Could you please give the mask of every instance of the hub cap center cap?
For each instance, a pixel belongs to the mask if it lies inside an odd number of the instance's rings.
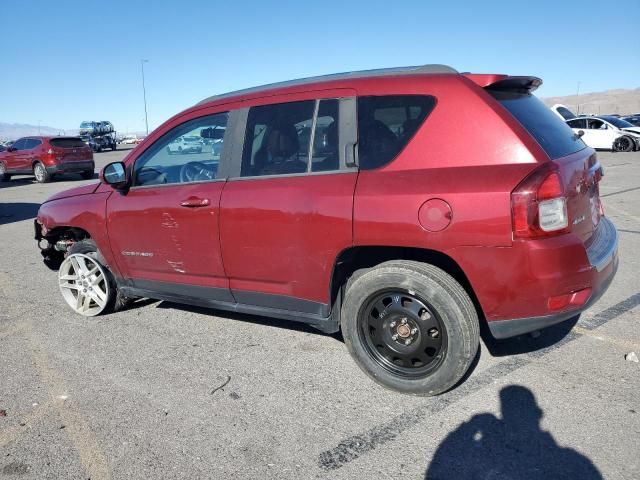
[[[409,326],[405,324],[404,324],[397,326],[397,334],[402,338],[406,338],[410,336],[411,332],[411,330]]]

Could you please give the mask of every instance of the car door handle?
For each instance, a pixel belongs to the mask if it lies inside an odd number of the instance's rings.
[[[186,199],[181,202],[181,206],[191,208],[205,207],[210,205],[210,200],[206,198],[201,198],[193,196]]]

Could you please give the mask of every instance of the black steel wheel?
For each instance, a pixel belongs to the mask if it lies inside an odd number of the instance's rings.
[[[426,301],[419,298],[415,293],[404,290],[388,290],[374,295],[364,306],[359,316],[361,338],[368,352],[377,363],[391,373],[403,377],[422,377],[438,367],[446,352],[447,339],[446,330],[437,313]]]
[[[372,379],[385,387],[404,393],[429,396],[445,392],[462,379],[471,366],[479,348],[479,322],[477,313],[468,293],[451,275],[434,265],[410,260],[392,260],[370,268],[356,271],[347,282],[341,313],[341,328],[346,347],[360,368]]]

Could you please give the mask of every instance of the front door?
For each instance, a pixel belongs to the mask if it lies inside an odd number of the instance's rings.
[[[126,282],[131,286],[147,290],[209,300],[232,301],[219,247],[219,203],[225,180],[220,173],[221,152],[214,153],[208,142],[212,137],[225,138],[228,114],[222,113],[193,119],[181,124],[164,134],[135,159],[132,169],[132,186],[126,194],[114,192],[107,201],[107,226],[113,252]],[[201,146],[200,153],[173,153],[168,145],[180,135],[190,136]]]
[[[354,121],[340,122],[350,104],[355,112],[355,105],[350,98],[330,98],[319,100],[307,100],[252,107],[248,113],[241,167],[225,186],[221,201],[221,247],[233,297],[240,303],[313,314],[326,317],[330,309],[330,282],[335,260],[341,252],[352,245],[352,222],[353,196],[357,178],[357,170],[348,168],[344,153],[350,147],[346,144],[344,123],[356,126]]]

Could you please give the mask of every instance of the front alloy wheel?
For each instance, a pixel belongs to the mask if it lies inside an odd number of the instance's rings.
[[[106,271],[95,259],[87,255],[76,253],[68,256],[61,265],[58,274],[60,290],[66,302],[75,312],[85,316],[94,316],[103,312],[108,305],[112,294]]]

